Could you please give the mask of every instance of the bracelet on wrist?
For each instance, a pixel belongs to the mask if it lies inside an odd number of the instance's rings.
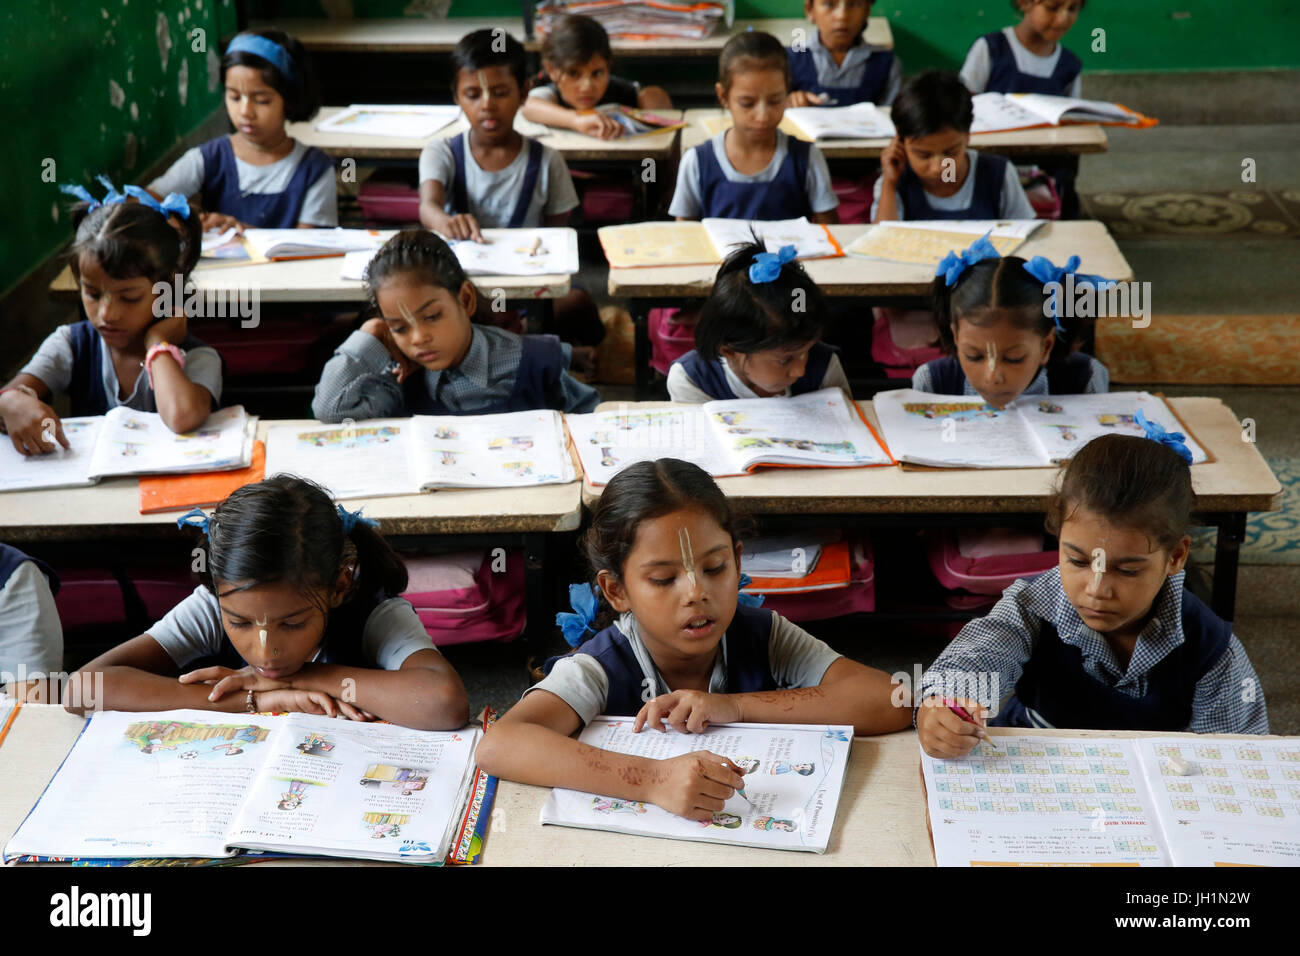
[[[149,348],[144,361],[144,365],[148,378],[150,388],[153,389],[152,366],[153,360],[160,354],[168,354],[172,356],[183,370],[185,366],[185,354],[177,347],[163,340]]]

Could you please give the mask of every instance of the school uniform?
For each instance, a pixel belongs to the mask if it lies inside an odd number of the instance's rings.
[[[1107,368],[1095,358],[1082,352],[1073,352],[1062,363],[1050,363],[1042,368],[1021,395],[1050,395],[1095,394],[1109,392],[1109,374]],[[967,378],[957,357],[951,354],[923,365],[913,373],[912,389],[935,394],[970,396],[978,394]]]
[[[658,670],[641,637],[639,624],[632,612],[626,612],[616,622],[582,643],[572,654],[548,659],[543,668],[547,676],[524,694],[542,690],[555,694],[572,707],[585,725],[597,715],[634,716],[647,700],[672,691]],[[743,693],[818,685],[831,664],[842,655],[771,610],[738,605],[730,626],[720,641],[710,677],[709,693]]]
[[[778,129],[776,147],[767,167],[753,175],[736,172],[725,154],[725,131],[687,151],[682,157],[669,215],[685,219],[730,218],[765,220],[781,220],[827,212],[838,206],[825,158],[815,145],[789,137]]]
[[[705,360],[694,349],[674,361],[667,376],[667,386],[670,399],[675,402],[700,403],[715,400],[727,400],[757,398],[757,394],[739,378],[724,359]],[[837,387],[852,395],[835,347],[819,342],[811,348],[803,376],[783,392],[782,396],[794,396],[830,387]]]
[[[836,64],[831,53],[822,42],[819,30],[813,29],[803,49],[790,48],[787,52],[792,76],[792,90],[827,95],[826,106],[846,106],[862,102],[870,102],[885,106],[891,105],[899,89],[901,78],[901,63],[893,51],[874,47],[859,37],[846,53],[842,63]]]
[[[312,404],[313,414],[321,421],[426,415],[468,415],[550,408],[568,412],[590,412],[600,400],[596,390],[572,378],[567,371],[567,361],[559,339],[549,335],[519,336],[497,327],[474,324],[469,352],[456,368],[437,371],[420,370],[399,385],[392,370],[396,367],[385,346],[374,336],[358,329],[342,344],[324,368]]]
[[[124,399],[119,399],[120,387],[109,351],[89,319],[59,327],[49,335],[21,371],[39,379],[55,394],[67,392],[71,399],[71,417],[102,415],[119,406],[146,412],[157,412],[156,397],[145,370],[141,370],[131,394]],[[187,335],[184,341],[178,344],[185,357],[184,373],[189,380],[206,388],[211,393],[213,409],[219,407],[222,390],[222,363],[218,353],[193,335]]]
[[[399,669],[408,656],[420,650],[436,649],[413,607],[404,598],[375,593],[359,594],[330,613],[320,649],[312,661],[389,670]],[[239,669],[247,664],[235,649],[225,631],[217,598],[205,586],[200,586],[146,631],[167,653],[177,667],[185,671],[200,666],[216,665]]]
[[[300,223],[333,227],[338,225],[337,196],[333,160],[321,150],[295,141],[291,152],[282,159],[264,166],[249,164],[236,157],[230,136],[223,136],[189,150],[163,175],[149,184],[149,189],[163,196],[173,191],[188,196],[199,193],[204,211],[229,215],[248,225],[259,228],[294,228]]]
[[[421,151],[419,162],[419,181],[436,180],[444,185],[444,211],[448,214],[471,214],[482,228],[529,228],[542,226],[546,217],[567,213],[579,205],[579,200],[563,157],[552,148],[525,137],[518,155],[504,169],[493,171],[483,170],[474,158],[469,143],[469,130],[456,136],[431,141]]]
[[[0,543],[0,674],[6,673],[17,679],[21,667],[29,674],[36,672],[47,674],[61,671],[63,663],[63,634],[54,596],[59,588],[59,580],[55,572],[46,564],[11,546]]]
[[[899,220],[1006,219],[1034,219],[1036,214],[1021,185],[1016,168],[1005,158],[968,149],[969,168],[966,178],[957,192],[950,196],[940,198],[929,193],[907,163],[895,187]],[[878,212],[883,180],[876,179],[871,217],[874,222]]]
[[[614,104],[634,108],[638,107],[640,83],[610,74],[606,89],[596,106]],[[555,83],[549,81],[531,89],[528,95],[569,109],[575,108],[564,99]]]
[[[964,674],[996,675],[998,700],[979,701],[991,711],[990,725],[1210,733],[1268,733],[1268,720],[1262,689],[1245,651],[1230,627],[1184,586],[1184,571],[1170,576],[1155,597],[1151,618],[1139,636],[1130,661],[1123,666],[1103,636],[1086,625],[1065,594],[1058,567],[1031,578],[1014,581],[986,618],[971,621],[923,675],[918,701],[931,696],[968,696]]]

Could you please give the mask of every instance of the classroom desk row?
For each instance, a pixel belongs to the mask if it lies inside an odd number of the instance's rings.
[[[621,866],[662,867],[684,865],[745,866],[935,866],[915,731],[905,731],[883,736],[854,737],[833,830],[825,855],[662,839],[558,826],[541,826],[538,815],[550,789],[507,781],[500,781],[483,850],[482,866]],[[80,732],[84,721],[55,705],[23,705],[0,749],[0,845],[6,844],[43,792]],[[1196,739],[1255,740],[1259,737],[1076,730],[1016,729],[1014,734],[1029,736],[1112,737],[1183,736]],[[341,860],[268,861],[258,865],[337,866]]]
[[[523,18],[456,18],[441,20],[406,18],[342,19],[286,19],[250,24],[248,29],[278,28],[296,37],[312,53],[371,52],[398,54],[451,52],[462,37],[476,30],[501,28],[520,41],[529,52],[541,51],[542,38],[526,39]],[[805,18],[736,20],[730,27],[703,38],[664,38],[646,41],[610,38],[614,55],[663,58],[715,58],[731,36],[750,30],[768,32],[787,44],[799,29],[806,34],[816,28]],[[894,42],[889,22],[885,17],[869,17],[864,36],[866,42],[878,48],[893,49]]]

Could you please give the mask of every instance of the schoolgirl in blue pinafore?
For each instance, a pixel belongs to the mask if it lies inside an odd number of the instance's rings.
[[[70,343],[73,355],[72,377],[68,388],[72,417],[104,415],[116,405],[105,392],[103,378],[103,340],[89,320],[83,320],[72,325],[69,330]],[[191,333],[178,346],[186,352],[206,345]]]
[[[865,102],[871,103],[879,102],[888,87],[894,56],[893,51],[873,49],[863,67],[861,80],[856,87],[839,87],[822,85],[818,80],[817,65],[812,49],[806,45],[801,49],[790,49],[788,55],[792,78],[792,88],[814,94],[824,94],[837,105],[842,106]]]
[[[543,157],[543,146],[538,140],[525,138],[528,151],[523,184],[506,228],[524,228],[528,210],[534,195]],[[452,201],[455,213],[469,213],[466,177],[465,136],[458,135],[451,138],[448,143],[454,162],[454,168],[451,190]]]
[[[968,175],[974,177],[971,204],[963,209],[951,210],[936,208],[929,203],[927,193],[910,164],[906,164],[898,182],[897,192],[908,220],[959,220],[963,219],[990,220],[1000,219],[1002,190],[1006,179],[1008,160],[1003,157],[971,151],[972,163]]]
[[[673,364],[683,366],[692,383],[715,400],[733,400],[738,398],[728,382],[722,358],[710,361],[703,358],[694,349],[676,360]],[[823,386],[829,366],[837,351],[833,346],[818,342],[811,347],[803,376],[790,386],[790,396],[820,390]]]
[[[1095,359],[1083,352],[1073,352],[1061,363],[1050,363],[1044,367],[1047,378],[1047,395],[1067,395],[1084,394],[1088,392],[1087,386],[1094,376]],[[925,367],[929,375],[929,385],[927,390],[934,394],[963,395],[968,381],[961,367],[960,360],[953,354],[926,363]]]
[[[12,546],[0,542],[0,591],[4,590],[12,576],[23,563],[31,562],[40,570],[47,580],[52,594],[57,592],[60,586],[60,581],[55,571],[47,564],[39,559],[32,557]]]
[[[229,136],[223,136],[199,146],[204,165],[204,180],[201,192],[203,209],[221,212],[255,228],[295,228],[300,220],[306,195],[311,186],[334,164],[329,156],[317,147],[308,147],[284,191],[277,193],[241,193],[236,158]]]
[[[705,216],[716,218],[732,218],[758,220],[781,220],[813,215],[808,196],[806,186],[812,144],[778,133],[785,138],[787,152],[775,178],[767,182],[732,182],[728,180],[717,159],[714,140],[708,140],[695,147],[698,163],[700,204]]]

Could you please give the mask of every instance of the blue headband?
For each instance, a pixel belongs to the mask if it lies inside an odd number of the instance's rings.
[[[760,284],[773,281],[779,277],[782,267],[797,258],[797,252],[794,245],[786,245],[781,247],[777,253],[770,253],[766,252],[755,254],[748,271],[751,282]]]
[[[338,505],[337,510],[343,526],[343,532],[350,535],[358,523],[366,524],[371,527],[378,528],[380,523],[376,520],[363,517],[361,513],[363,509],[359,509],[354,512],[347,511],[342,505]]]
[[[190,213],[190,207],[187,199],[183,194],[174,192],[167,195],[161,203],[145,189],[137,185],[128,185],[123,187],[127,195],[136,198],[139,203],[155,210],[166,217],[175,214],[184,220],[188,220]]]
[[[206,514],[199,508],[196,507],[187,513],[177,518],[177,526],[182,529],[188,526],[192,527],[196,527],[205,535],[209,535],[210,520]]]
[[[1001,258],[1000,254],[987,237],[990,233],[986,233],[960,253],[950,251],[938,264],[935,275],[944,277],[946,286],[950,288],[956,283],[964,272],[976,263],[983,260]]]
[[[1075,278],[1074,287],[1092,285],[1099,291],[1116,284],[1115,280],[1110,280],[1094,275],[1080,273],[1076,271],[1081,261],[1079,255],[1072,255],[1063,267],[1057,267],[1044,256],[1035,256],[1026,263],[1024,267],[1027,272],[1046,286],[1054,283],[1063,287],[1066,275],[1074,274]],[[1058,331],[1065,332],[1059,318],[1058,299],[1056,294],[1051,294],[1052,318]]]
[[[238,52],[245,52],[260,57],[273,65],[288,79],[293,79],[295,70],[291,58],[284,48],[268,38],[252,34],[240,34],[232,40],[226,51],[227,55]]]
[[[1192,454],[1184,442],[1186,437],[1182,432],[1168,432],[1160,424],[1149,421],[1142,410],[1138,409],[1134,418],[1135,422],[1141,426],[1147,438],[1157,442],[1173,450],[1190,466],[1194,460]]]

